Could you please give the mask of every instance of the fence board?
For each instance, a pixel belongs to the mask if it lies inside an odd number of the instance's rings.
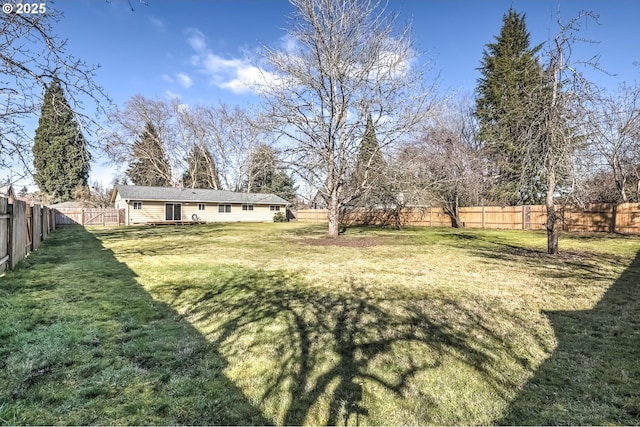
[[[31,243],[31,250],[35,251],[39,247],[42,237],[42,210],[40,205],[35,205],[31,207],[31,224],[32,236]]]
[[[96,225],[103,226],[124,225],[124,209],[108,208],[61,208],[56,210],[55,220],[57,225]]]
[[[640,203],[627,203],[618,205],[610,204],[591,204],[584,208],[572,207],[558,207],[562,229],[569,232],[599,232],[640,233]],[[529,206],[506,206],[464,207],[459,209],[459,215],[465,227],[472,228],[501,229],[519,229],[544,230],[546,222],[546,207],[541,205]],[[402,209],[399,215],[402,224],[408,226],[451,226],[451,221],[442,208],[428,207],[422,208],[412,207]],[[389,223],[388,218],[381,213],[369,213],[365,215],[364,211],[349,212],[347,222],[352,224],[363,223],[373,223],[380,224]],[[328,214],[327,209],[306,209],[297,211],[296,216],[299,222],[327,222]]]
[[[8,199],[0,196],[0,274],[5,271],[8,267],[9,253],[9,222],[10,216],[8,213]]]
[[[9,262],[9,267],[12,269],[22,260],[27,256],[29,244],[27,221],[27,206],[25,202],[18,200],[14,200],[13,204],[10,206],[9,211],[11,214],[10,224],[9,247],[8,253],[10,257]]]
[[[52,228],[52,210],[38,205],[30,206],[26,203],[18,200],[8,203],[8,199],[0,197],[0,274],[8,269],[12,269],[32,251],[37,249],[41,241],[47,237]]]

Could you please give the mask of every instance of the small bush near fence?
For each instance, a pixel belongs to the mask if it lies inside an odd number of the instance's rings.
[[[278,212],[274,214],[273,221],[276,222],[286,222],[287,220],[287,219],[286,215],[282,212]]]

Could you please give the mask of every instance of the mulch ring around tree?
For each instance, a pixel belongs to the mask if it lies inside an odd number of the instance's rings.
[[[299,241],[299,244],[313,246],[325,246],[348,247],[371,247],[384,244],[390,240],[390,238],[378,236],[376,237],[357,237],[341,236],[337,238],[325,237],[303,239]]]

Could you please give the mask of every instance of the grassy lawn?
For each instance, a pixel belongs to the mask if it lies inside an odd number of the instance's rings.
[[[71,228],[57,231],[16,270],[0,277],[0,422],[4,424],[374,424],[378,425],[457,424],[640,424],[640,238],[598,234],[563,235],[560,242],[562,253],[557,259],[545,255],[546,239],[543,233],[419,228],[399,231],[353,227],[338,241],[324,239],[325,227],[300,224],[231,224],[184,227]]]

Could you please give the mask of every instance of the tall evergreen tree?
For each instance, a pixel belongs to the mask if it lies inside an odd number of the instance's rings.
[[[133,145],[133,156],[135,159],[130,164],[125,173],[134,185],[155,186],[169,186],[171,183],[171,167],[157,132],[153,124],[147,121],[145,128],[140,137]]]
[[[376,136],[371,114],[368,114],[365,130],[359,150],[356,169],[356,178],[360,184],[367,183],[374,186],[381,178],[387,165],[382,155],[379,143]]]
[[[190,188],[215,189],[220,189],[220,182],[215,161],[210,151],[205,146],[194,145],[190,151],[186,159],[187,165],[187,169],[183,176],[183,186]]]
[[[530,48],[530,36],[526,28],[525,16],[511,9],[503,17],[503,27],[495,42],[486,45],[480,69],[482,76],[478,81],[476,104],[476,113],[480,123],[479,139],[484,142],[490,162],[495,169],[491,171],[495,178],[494,195],[499,201],[513,204],[522,202],[531,203],[539,202],[544,196],[542,185],[543,180],[534,178],[540,171],[531,169],[534,164],[524,160],[532,154],[518,141],[532,121],[531,105],[535,105],[531,98],[540,93],[540,88],[543,83],[543,73],[537,55],[542,45]]]
[[[353,194],[358,196],[359,204],[363,206],[372,206],[382,204],[386,198],[386,174],[387,164],[382,155],[379,143],[376,136],[371,114],[369,114],[367,120],[364,134],[359,149],[353,183]]]
[[[267,145],[261,144],[254,148],[249,155],[249,162],[247,174],[247,180],[244,186],[246,191],[257,193],[266,192],[262,190],[269,187],[277,168],[278,159],[275,150]]]
[[[244,186],[246,191],[256,193],[266,193],[275,194],[292,203],[295,203],[297,192],[297,187],[293,178],[280,167],[277,154],[272,148],[266,145],[260,145],[254,149],[249,158],[248,178]]]
[[[77,188],[86,186],[88,181],[91,157],[87,147],[87,143],[75,118],[74,114],[65,97],[59,80],[55,77],[46,90],[37,129],[35,135],[33,149],[35,173],[34,179],[41,192],[54,197],[57,201],[65,201],[72,200],[74,192]]]

